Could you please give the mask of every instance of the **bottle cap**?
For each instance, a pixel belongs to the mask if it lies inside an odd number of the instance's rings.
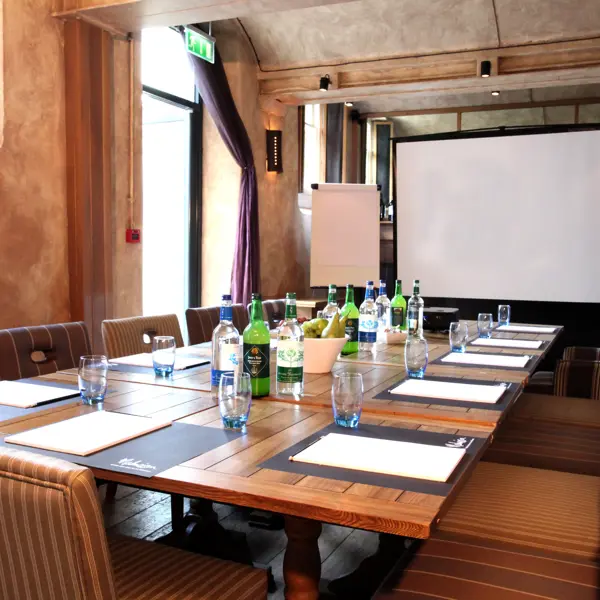
[[[252,293],[252,300],[261,300],[261,294],[259,293]]]
[[[225,294],[223,295],[222,296],[222,301],[230,301],[232,300],[232,296],[229,294]]]
[[[291,292],[287,292],[289,293],[286,293],[286,299],[296,299],[296,293]]]
[[[367,286],[371,286],[374,285],[373,281],[369,280],[365,283],[367,283]]]

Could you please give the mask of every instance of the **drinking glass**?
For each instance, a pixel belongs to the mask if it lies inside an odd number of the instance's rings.
[[[409,378],[423,378],[425,373],[428,362],[428,346],[427,342],[423,337],[412,336],[407,339],[405,347],[405,367]]]
[[[505,325],[509,325],[510,323],[511,309],[510,305],[498,305],[498,325],[500,326]]]
[[[218,396],[220,412],[224,428],[244,431],[248,420],[252,402],[251,378],[249,373],[235,372],[223,373],[219,382],[219,389]]]
[[[357,428],[361,416],[363,401],[363,382],[362,375],[358,373],[353,373],[345,372],[335,376],[332,387],[332,404],[334,419],[335,423],[340,426],[350,428]]]
[[[88,355],[86,356],[81,356],[79,365],[78,380],[80,394],[84,404],[93,405],[102,404],[107,390],[107,381],[108,361],[106,356],[100,355]]]
[[[467,341],[469,334],[467,322],[451,322],[449,330],[449,334],[450,348],[452,352],[465,353]]]
[[[479,313],[478,316],[477,322],[479,337],[482,338],[491,338],[491,334],[493,326],[493,315],[490,313]]]
[[[154,336],[152,343],[152,353],[153,365],[156,375],[163,376],[167,376],[173,373],[176,353],[176,342],[174,336]]]

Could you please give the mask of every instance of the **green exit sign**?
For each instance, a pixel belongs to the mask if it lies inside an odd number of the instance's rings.
[[[205,34],[186,28],[185,32],[186,36],[186,46],[188,52],[210,63],[214,64],[215,58],[215,39]]]

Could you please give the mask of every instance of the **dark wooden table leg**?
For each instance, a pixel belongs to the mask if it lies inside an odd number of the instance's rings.
[[[318,544],[318,539],[321,533],[322,527],[321,522],[293,517],[285,516],[285,531],[288,539],[283,568],[285,587],[285,600],[319,600],[319,584],[321,572],[321,562]]]

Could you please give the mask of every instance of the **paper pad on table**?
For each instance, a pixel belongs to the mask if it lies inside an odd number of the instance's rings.
[[[153,361],[151,352],[112,359],[108,362],[115,364],[119,364],[140,367],[153,368]],[[182,356],[178,354],[176,354],[174,370],[182,370],[193,367],[206,362],[206,359],[199,357]]]
[[[496,331],[528,333],[553,333],[556,331],[556,327],[528,326],[506,325],[502,325],[497,328]]]
[[[5,442],[74,455],[86,456],[157,430],[170,426],[170,422],[113,412],[100,411],[80,416],[11,436],[5,438]]]
[[[52,386],[48,386],[31,383],[12,381],[0,381],[0,405],[22,408],[31,408],[49,402],[77,396],[79,395],[79,391],[65,387]]]
[[[492,404],[498,402],[507,389],[505,384],[487,385],[459,383],[425,380],[410,379],[403,382],[398,386],[390,390],[390,393],[402,395],[453,400],[479,402]]]
[[[477,338],[470,343],[473,345],[480,346],[503,347],[507,347],[523,349],[539,349],[542,345],[544,341],[532,340],[515,340],[491,338]]]
[[[502,367],[523,368],[529,361],[531,357],[527,355],[521,356],[508,356],[500,354],[466,353],[451,353],[441,359],[442,363],[465,364]]]
[[[447,481],[467,451],[461,449],[408,442],[395,441],[330,433],[294,456],[291,460],[299,462],[420,479],[442,482]]]

